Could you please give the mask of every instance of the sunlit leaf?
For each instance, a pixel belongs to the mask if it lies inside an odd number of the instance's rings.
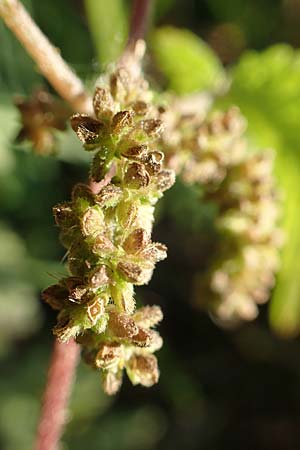
[[[152,50],[159,69],[165,76],[168,82],[168,87],[178,93],[181,94],[208,89],[213,89],[224,79],[224,73],[221,64],[217,57],[207,44],[197,36],[190,31],[167,26],[159,29],[154,32],[151,39],[150,44]]]

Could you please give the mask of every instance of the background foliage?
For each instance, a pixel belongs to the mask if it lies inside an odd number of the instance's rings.
[[[118,397],[111,400],[102,394],[98,375],[82,364],[72,401],[70,422],[64,440],[65,449],[114,450],[223,449],[292,450],[299,448],[300,386],[300,342],[297,337],[300,329],[300,279],[298,273],[298,256],[300,248],[299,218],[300,116],[300,26],[300,2],[296,0],[229,0],[225,2],[218,0],[157,0],[153,13],[154,26],[148,35],[153,60],[148,62],[152,77],[157,86],[166,87],[180,94],[209,90],[218,108],[237,103],[249,121],[249,134],[253,147],[266,146],[276,148],[276,174],[284,201],[282,222],[287,238],[280,271],[270,308],[262,307],[259,319],[234,331],[221,330],[203,313],[195,311],[190,302],[190,280],[199,266],[205,269],[213,238],[210,227],[211,212],[207,206],[199,204],[195,192],[179,183],[166,195],[159,209],[155,237],[169,246],[169,259],[158,266],[150,286],[137,292],[141,302],[161,304],[166,316],[160,330],[166,341],[160,354],[161,382],[149,391],[126,383]],[[67,198],[75,181],[86,180],[87,159],[70,131],[58,136],[61,150],[59,158],[34,156],[28,144],[17,145],[14,140],[19,128],[19,118],[13,103],[13,94],[31,94],[34,88],[46,84],[11,33],[0,22],[0,198],[1,208],[0,231],[0,367],[0,450],[27,450],[32,444],[52,341],[50,329],[54,321],[54,314],[40,302],[39,292],[63,272],[63,250],[59,244],[51,213],[52,205]],[[118,55],[125,39],[130,2],[123,0],[85,0],[28,0],[24,2],[42,28],[90,87],[99,72]],[[295,337],[285,341],[280,336]]]

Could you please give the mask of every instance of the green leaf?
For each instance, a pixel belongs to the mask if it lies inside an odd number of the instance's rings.
[[[224,78],[224,72],[220,62],[215,54],[206,43],[193,33],[187,30],[167,26],[154,31],[150,40],[150,46],[154,54],[158,67],[167,79],[169,88],[179,94],[183,94],[208,89],[214,89]]]
[[[286,240],[282,255],[282,263],[270,307],[270,321],[273,328],[281,335],[290,336],[298,334],[300,330],[300,281],[298,263],[298,255],[300,251],[300,217],[298,211],[300,200],[300,134],[299,130],[300,118],[300,51],[292,49],[289,45],[275,45],[260,53],[252,51],[246,53],[232,71],[232,84],[228,95],[220,101],[223,106],[231,104],[238,105],[249,121],[249,135],[254,145],[273,147],[276,151],[276,173],[280,188],[283,192],[283,205],[282,224],[285,234]]]
[[[121,53],[124,47],[127,35],[127,16],[123,0],[85,0],[85,8],[90,30],[96,50],[99,62],[104,65],[117,59]]]

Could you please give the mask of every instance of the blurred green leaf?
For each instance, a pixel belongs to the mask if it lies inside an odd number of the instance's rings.
[[[206,43],[190,31],[167,26],[154,31],[150,40],[150,45],[157,63],[158,67],[167,79],[169,88],[179,94],[183,94],[208,89],[213,89],[224,80],[224,72],[220,62],[215,54]]]
[[[262,146],[274,147],[277,153],[276,162],[276,173],[280,187],[284,192],[282,225],[286,235],[286,241],[282,254],[282,266],[280,271],[270,307],[270,318],[271,324],[276,331],[283,335],[294,335],[300,333],[300,281],[297,257],[300,251],[300,218],[298,211],[300,196],[300,133],[299,129],[300,119],[300,51],[283,44],[273,46],[260,53],[252,51],[244,54],[240,61],[232,70],[232,84],[228,95],[220,101],[222,105],[237,104],[248,119],[249,125],[249,135],[255,145]]]
[[[204,0],[208,8],[214,15],[217,20],[221,22],[228,22],[235,23],[245,34],[251,46],[262,45],[262,41],[269,42],[273,31],[278,23],[281,10],[281,4],[280,0],[266,0],[262,1],[258,0]]]
[[[99,62],[104,65],[117,59],[123,49],[127,35],[127,16],[123,0],[85,0],[85,8],[90,30],[96,50]]]

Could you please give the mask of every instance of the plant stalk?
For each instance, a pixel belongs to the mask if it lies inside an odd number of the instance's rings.
[[[67,343],[62,343],[55,339],[54,347],[50,363],[46,388],[44,394],[34,450],[56,450],[67,419],[67,407],[75,378],[76,368],[79,358],[80,350],[80,346],[72,340]]]
[[[92,110],[92,103],[90,98],[86,92],[82,82],[64,60],[61,56],[59,49],[54,47],[33,20],[24,7],[18,0],[0,0],[0,15],[4,21],[36,63],[40,71],[62,98],[68,102],[76,112],[90,113]]]
[[[150,18],[152,7],[152,0],[134,0],[133,3],[132,12],[129,31],[128,42],[127,46],[133,46],[139,40],[144,38],[148,25]]]

